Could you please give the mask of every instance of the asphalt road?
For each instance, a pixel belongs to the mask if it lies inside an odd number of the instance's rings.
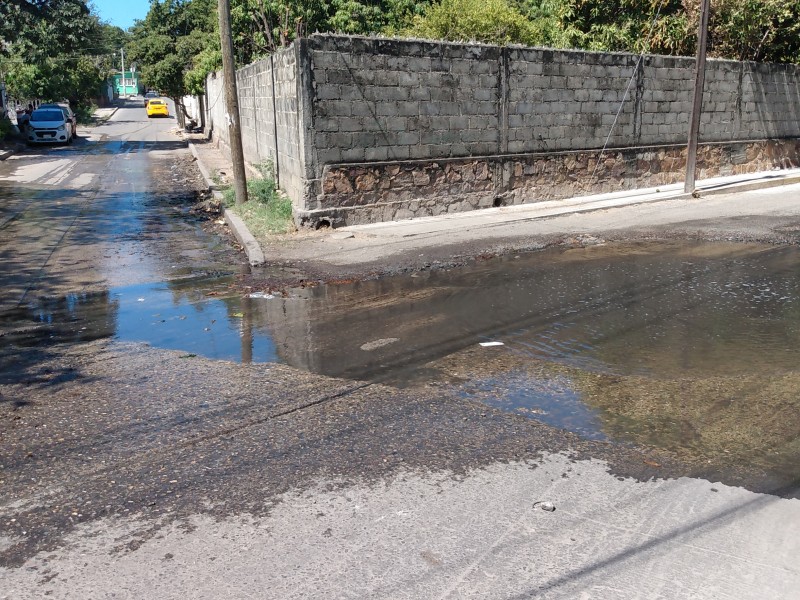
[[[74,299],[120,286],[245,271],[244,259],[187,211],[200,183],[171,120],[148,122],[141,107],[120,109],[106,125],[84,132],[75,147],[25,153],[0,164],[2,211],[2,339],[0,391],[0,598],[543,598],[793,598],[800,587],[800,501],[783,497],[783,489],[762,493],[699,477],[666,452],[582,440],[574,435],[441,392],[434,386],[413,391],[313,375],[281,365],[238,364],[118,341],[112,336],[35,337],[49,299]],[[797,219],[797,206],[783,214],[784,223]]]

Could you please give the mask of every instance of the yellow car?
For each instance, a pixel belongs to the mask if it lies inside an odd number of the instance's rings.
[[[147,104],[146,109],[147,114],[148,118],[155,116],[163,116],[168,117],[169,113],[167,103],[164,99],[160,98],[151,98]]]

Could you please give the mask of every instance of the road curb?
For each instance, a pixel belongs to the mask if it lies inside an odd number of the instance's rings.
[[[728,184],[706,189],[698,188],[697,193],[699,197],[729,193],[752,191],[800,183],[800,175],[781,175],[777,171],[772,179],[768,179],[762,178],[756,181],[733,183]]]
[[[258,242],[248,229],[246,225],[236,213],[228,209],[223,209],[223,218],[230,228],[234,236],[243,247],[248,258],[250,266],[258,266],[262,265],[266,262],[264,254]],[[214,185],[207,167],[203,163],[193,141],[188,142],[190,151],[195,158],[197,165],[206,184],[216,199],[222,200],[222,193],[219,189],[219,186]]]
[[[228,209],[224,209],[223,213],[225,222],[229,225],[235,237],[243,247],[246,253],[251,266],[259,266],[265,263],[265,258],[260,246],[243,221],[237,214]]]
[[[188,145],[192,154],[195,158],[199,169],[210,191],[222,191],[225,187],[215,183],[211,174],[206,166],[201,160],[194,143],[190,140],[188,140]]]
[[[13,147],[2,150],[0,150],[0,161],[3,161],[17,153],[20,149],[24,148],[24,145],[20,143],[16,143]]]

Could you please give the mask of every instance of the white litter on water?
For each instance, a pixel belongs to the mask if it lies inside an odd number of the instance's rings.
[[[249,293],[249,298],[271,299],[275,299],[275,295],[269,293],[261,292],[254,292],[250,294]]]
[[[482,342],[481,341],[480,346],[484,347],[503,346],[504,344],[503,342],[499,342],[495,341],[493,342]]]
[[[137,301],[140,302],[144,302],[145,300],[145,298],[138,298]]]
[[[380,339],[365,343],[359,349],[366,351],[371,351],[381,347],[386,346],[399,341],[399,338],[386,338],[384,339]]]

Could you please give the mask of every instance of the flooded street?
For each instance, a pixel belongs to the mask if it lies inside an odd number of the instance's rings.
[[[5,336],[21,347],[57,342],[110,339],[181,351],[186,358],[197,356],[247,363],[279,362],[318,374],[381,383],[408,390],[430,388],[578,434],[585,439],[654,447],[669,451],[699,469],[732,470],[745,479],[766,480],[789,495],[797,493],[800,466],[800,249],[752,244],[686,243],[601,245],[586,248],[548,251],[489,260],[458,269],[426,271],[403,277],[275,291],[236,292],[232,275],[209,275],[115,288],[32,303],[13,313],[16,324],[27,320],[32,327]]]
[[[711,465],[769,479],[788,494],[797,494],[800,472],[800,249],[716,242],[601,246],[494,259],[465,269],[427,272],[410,277],[296,291],[290,298],[254,301],[252,322],[272,339],[283,361],[315,372],[378,381],[404,388],[431,386],[597,440],[653,446],[671,451],[698,467]]]
[[[0,599],[81,598],[209,598],[515,598],[636,597],[647,583],[648,597],[696,597],[789,598],[800,582],[797,560],[800,520],[800,248],[795,244],[629,238],[607,243],[599,225],[580,243],[494,257],[465,247],[458,267],[413,249],[417,269],[400,260],[363,267],[357,276],[309,277],[305,260],[275,260],[254,273],[217,224],[192,210],[203,183],[171,120],[149,122],[134,102],[68,148],[32,149],[0,163],[0,581]],[[323,232],[276,242],[323,252],[340,247],[340,240]],[[771,214],[760,223],[797,236],[797,218]],[[582,217],[614,220],[609,213]]]

